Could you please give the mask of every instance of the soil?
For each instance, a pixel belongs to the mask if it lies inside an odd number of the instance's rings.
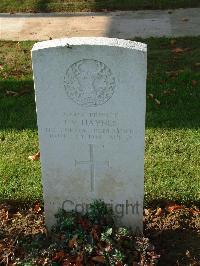
[[[155,246],[156,252],[160,257],[158,261],[158,265],[164,265],[168,266],[179,265],[183,266],[186,265],[200,265],[200,212],[198,208],[194,206],[190,208],[172,203],[162,208],[150,208],[144,210],[144,234],[146,238],[149,238],[150,242]],[[30,208],[19,207],[5,203],[0,205],[0,265],[33,265],[31,264],[20,264],[20,261],[33,255],[34,243],[37,247],[41,244],[45,254],[36,265],[49,265],[46,257],[48,253],[52,252],[49,248],[49,238],[44,223],[43,209],[38,202]],[[103,263],[99,262],[93,265],[103,265]],[[71,264],[52,264],[55,265],[73,265]],[[29,249],[29,243],[31,243],[31,252]],[[146,264],[136,264],[139,265],[148,265]]]

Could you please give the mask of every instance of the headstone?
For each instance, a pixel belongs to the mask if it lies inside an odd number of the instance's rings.
[[[142,230],[144,185],[144,144],[146,92],[146,45],[137,42],[108,38],[67,38],[36,43],[32,50],[33,67],[36,99],[40,149],[41,153],[42,175],[46,223],[49,228],[55,223],[55,213],[61,208],[83,212],[87,210],[88,205],[95,199],[101,199],[113,209],[118,224],[126,226],[131,226],[133,230]]]

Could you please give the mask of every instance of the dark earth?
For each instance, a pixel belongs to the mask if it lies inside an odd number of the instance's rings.
[[[176,265],[200,265],[200,210],[194,206],[190,208],[173,203],[169,203],[164,206],[155,208],[144,209],[144,236],[138,237],[132,236],[129,230],[122,228],[116,228],[112,222],[108,217],[110,213],[102,214],[102,206],[93,204],[93,208],[87,216],[83,216],[75,213],[71,214],[60,212],[57,217],[57,224],[50,235],[47,231],[44,224],[44,219],[43,208],[38,201],[32,207],[23,207],[16,204],[4,203],[0,204],[0,265],[60,265],[64,266],[69,265],[79,266],[84,265],[130,265],[134,266],[138,265],[165,265],[169,266]]]

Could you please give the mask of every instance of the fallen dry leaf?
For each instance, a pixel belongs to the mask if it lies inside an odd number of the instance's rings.
[[[195,86],[197,85],[197,81],[196,80],[192,80],[192,85]]]
[[[185,253],[188,258],[191,258],[191,255],[189,249],[188,251],[187,249]]]
[[[190,212],[194,215],[200,215],[200,210],[195,209],[191,209]]]
[[[56,252],[56,253],[53,257],[53,261],[58,261],[62,260],[65,256],[65,252],[62,250],[63,251]]]
[[[144,209],[144,213],[147,217],[150,213],[149,209],[144,208],[146,209]]]
[[[22,216],[23,215],[19,212],[18,212],[14,214],[13,213],[13,218],[21,218]]]
[[[149,98],[154,99],[154,95],[150,93],[149,95],[148,93]]]
[[[169,212],[173,212],[177,210],[184,209],[184,206],[183,205],[173,204],[168,204],[170,205],[166,206],[166,210]]]
[[[174,53],[182,53],[186,51],[186,49],[180,48],[175,48],[171,51]]]
[[[69,248],[77,247],[78,245],[77,240],[78,236],[76,235],[75,234],[71,240],[69,240],[68,245]]]
[[[92,260],[99,263],[103,263],[104,264],[105,262],[105,258],[102,256],[94,256],[96,257],[92,257]]]
[[[38,260],[37,258],[36,265],[41,265],[46,266],[44,265],[49,265],[48,260],[50,259],[46,258],[39,258]],[[15,265],[10,265],[13,266]]]
[[[84,230],[88,230],[90,228],[90,224],[89,224],[88,220],[81,218],[79,219],[79,223]]]
[[[99,240],[99,238],[98,231],[94,228],[92,228],[91,232],[92,236],[95,240]]]
[[[40,156],[40,152],[38,152],[34,155],[32,155],[27,158],[31,160],[34,161],[39,160]]]
[[[163,94],[168,95],[169,95],[176,91],[176,89],[167,89],[169,90],[165,90],[164,89]]]
[[[177,75],[181,73],[185,70],[177,70],[173,71],[166,71],[166,74],[170,76],[170,77],[174,77],[179,76]]]
[[[76,266],[83,266],[84,265],[83,262],[84,257],[82,253],[78,254],[78,255],[76,259]]]
[[[155,97],[155,102],[158,106],[159,105],[162,103],[157,99]]]
[[[16,46],[17,48],[21,48],[21,46],[20,42],[17,42]]]
[[[33,208],[34,212],[38,214],[38,213],[42,212],[40,211],[42,210],[39,202],[36,202]]]
[[[7,95],[5,96],[11,96],[16,97],[21,96],[31,91],[29,90],[31,89],[26,89],[19,91],[20,92],[12,91],[7,90],[5,94]]]
[[[118,261],[115,263],[115,266],[123,266],[124,264],[122,262]]]
[[[78,266],[80,265],[76,263],[77,256],[68,254],[67,253],[62,261],[63,262],[58,265],[65,266]]]
[[[59,265],[64,266],[71,266],[75,264],[73,264],[68,260],[70,259],[65,259],[61,262],[63,263]]]
[[[160,216],[163,212],[162,208],[157,208],[157,210],[155,214],[155,216]]]
[[[9,211],[5,209],[1,209],[3,210],[0,210],[0,222],[3,224],[7,222],[9,217],[8,212]]]
[[[14,97],[18,96],[18,92],[6,90],[6,94],[5,92],[6,96],[14,96]]]
[[[108,244],[105,248],[104,250],[107,252],[110,252],[113,248],[111,244]]]

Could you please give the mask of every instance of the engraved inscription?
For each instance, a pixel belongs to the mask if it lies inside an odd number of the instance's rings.
[[[107,102],[112,96],[116,87],[115,79],[111,71],[108,66],[101,62],[96,60],[90,59],[83,59],[73,64],[67,69],[66,74],[64,80],[64,84],[67,95],[69,98],[79,105],[89,107],[101,105]]]
[[[79,164],[88,164],[90,167],[90,171],[91,187],[91,192],[94,192],[95,180],[95,166],[98,165],[107,165],[105,166],[109,167],[109,161],[100,162],[96,161],[95,162],[94,155],[94,146],[93,144],[89,144],[89,146],[90,160],[88,161],[79,161],[75,160],[75,167]]]
[[[63,125],[60,127],[54,127],[40,128],[40,130],[45,131],[47,137],[51,138],[52,140],[55,139],[67,138],[69,140],[78,140],[82,142],[93,143],[101,142],[105,143],[105,141],[121,142],[128,142],[134,138],[135,133],[132,124],[125,126],[120,123],[123,119],[118,112],[65,112],[63,115]]]

